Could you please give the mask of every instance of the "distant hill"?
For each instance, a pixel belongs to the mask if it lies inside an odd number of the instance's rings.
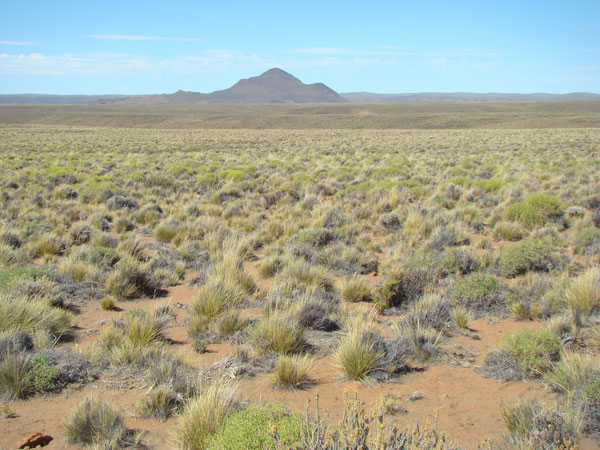
[[[55,95],[33,94],[24,94],[4,95],[0,94],[0,104],[79,104],[103,102],[111,102],[114,100],[127,98],[130,96],[122,95]]]
[[[449,93],[436,93],[438,92],[424,93],[386,94],[380,94],[365,92],[341,93],[340,95],[351,102],[364,103],[432,103],[455,102],[488,102],[531,101],[583,100],[600,100],[600,94],[587,93],[583,92],[579,93],[555,94],[539,93],[527,94],[505,93],[469,93],[465,92]]]
[[[305,84],[297,78],[281,69],[273,68],[258,76],[240,80],[228,89],[205,93],[180,90],[171,94],[160,94],[133,96],[119,95],[46,95],[34,94],[0,95],[0,104],[73,104],[96,103],[153,105],[168,104],[178,105],[209,104],[239,104],[334,103],[422,103],[499,102],[582,100],[600,100],[600,94],[580,92],[563,94],[534,93],[530,94],[506,93],[476,93],[460,92],[450,93],[436,92],[393,94],[382,94],[363,92],[338,93],[322,83]]]
[[[256,103],[338,103],[347,101],[323,83],[305,84],[295,77],[281,69],[273,68],[258,76],[241,80],[228,89],[216,91],[208,94],[180,91],[173,94],[151,95],[114,100],[115,103],[140,104],[203,104]]]

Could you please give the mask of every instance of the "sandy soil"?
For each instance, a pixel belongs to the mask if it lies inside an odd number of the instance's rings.
[[[353,397],[356,393],[367,409],[384,396],[393,397],[403,411],[390,417],[390,421],[402,425],[412,421],[436,423],[439,429],[449,433],[459,445],[472,450],[488,438],[499,439],[505,431],[500,412],[501,405],[535,397],[550,405],[556,397],[537,380],[504,383],[483,377],[476,368],[483,363],[486,352],[501,341],[503,334],[523,328],[541,328],[541,323],[504,320],[493,322],[480,319],[472,321],[469,333],[452,335],[443,342],[445,356],[438,362],[422,366],[422,370],[412,372],[399,378],[397,382],[372,386],[342,380],[331,355],[318,355],[311,373],[314,384],[306,390],[284,391],[272,388],[269,374],[241,380],[238,392],[243,399],[254,402],[280,402],[299,412],[305,412],[308,402],[312,402],[311,412],[318,394],[321,411],[325,411],[335,423],[342,415],[344,394]],[[15,418],[8,418],[5,410],[0,417],[0,450],[15,449],[32,432],[50,433],[54,438],[47,449],[74,449],[78,447],[67,443],[63,424],[74,407],[89,395],[97,396],[112,405],[122,416],[128,428],[142,431],[144,443],[155,449],[173,448],[173,418],[164,423],[133,417],[134,405],[149,389],[143,380],[120,374],[103,374],[101,378],[78,389],[71,388],[58,395],[43,396],[5,404]],[[185,330],[185,322],[189,314],[188,308],[198,291],[189,285],[190,274],[181,284],[170,288],[166,297],[118,302],[119,311],[103,311],[97,303],[88,303],[73,320],[76,338],[67,345],[82,349],[94,343],[102,329],[112,319],[117,319],[131,309],[149,309],[159,305],[172,305],[176,314],[175,322],[164,332],[175,352],[199,369],[205,368],[235,350],[237,346],[227,343],[209,345],[207,353],[199,354],[191,350],[192,343]],[[272,288],[273,282],[258,275],[255,262],[244,262],[244,269],[254,278],[260,293]],[[389,260],[390,252],[382,237],[372,236],[374,243],[381,246],[380,263]],[[262,314],[262,308],[246,308],[241,311],[246,318],[259,318]],[[374,305],[366,303],[345,303],[345,307],[352,310],[370,310]],[[386,335],[394,318],[380,318],[381,333]],[[594,441],[584,440],[581,448],[600,449]],[[380,275],[373,273],[365,277],[375,284],[381,281]]]

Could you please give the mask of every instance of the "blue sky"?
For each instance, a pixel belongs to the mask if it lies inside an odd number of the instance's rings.
[[[179,89],[206,92],[229,87],[239,79],[257,75],[272,67],[280,67],[308,83],[323,82],[339,92],[364,91],[387,93],[438,91],[499,92],[544,92],[561,93],[577,91],[600,92],[600,0],[586,1],[408,1],[251,2],[157,1],[56,1],[2,0],[0,20],[0,93],[119,94],[169,93]]]

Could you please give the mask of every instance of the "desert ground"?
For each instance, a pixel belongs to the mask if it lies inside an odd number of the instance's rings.
[[[0,449],[18,449],[33,432],[53,437],[46,448],[316,449],[600,448],[600,101],[424,105],[146,106],[116,105],[0,106]]]

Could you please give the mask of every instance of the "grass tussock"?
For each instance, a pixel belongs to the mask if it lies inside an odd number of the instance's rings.
[[[203,449],[207,438],[218,430],[229,416],[238,409],[239,405],[236,395],[236,387],[225,380],[216,379],[200,388],[197,396],[189,400],[178,417],[175,426],[175,439],[180,449],[185,450],[194,450]]]

